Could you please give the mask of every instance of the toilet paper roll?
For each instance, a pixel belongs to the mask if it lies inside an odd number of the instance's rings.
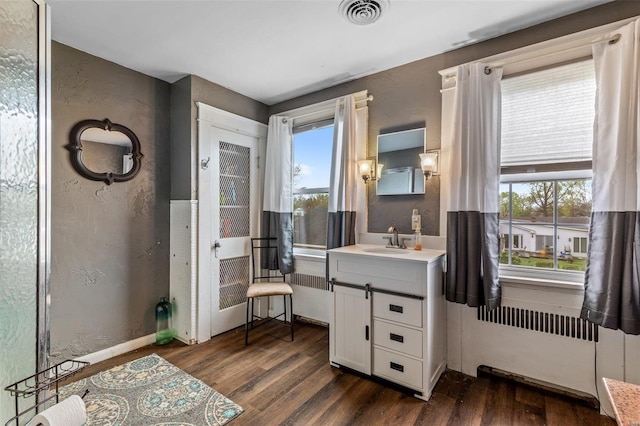
[[[36,415],[30,422],[30,426],[36,426],[41,423],[44,426],[84,426],[87,420],[85,402],[77,395],[72,395],[64,400]]]

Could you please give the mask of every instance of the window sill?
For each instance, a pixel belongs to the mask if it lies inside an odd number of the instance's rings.
[[[499,279],[502,286],[526,288],[541,290],[542,289],[547,290],[551,290],[555,289],[560,290],[567,290],[571,292],[580,293],[584,292],[584,284],[580,282],[564,280],[537,278],[516,276],[503,274]]]
[[[316,262],[320,262],[324,263],[326,260],[326,251],[320,250],[306,250],[303,249],[299,250],[294,250],[293,256],[295,260],[302,260]]]

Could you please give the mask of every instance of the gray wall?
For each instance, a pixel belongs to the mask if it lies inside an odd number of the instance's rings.
[[[52,239],[51,318],[51,351],[53,360],[84,355],[155,332],[154,308],[160,297],[169,293],[169,208],[170,179],[169,166],[169,84],[63,45],[52,42]],[[109,185],[84,179],[72,169],[66,148],[70,130],[77,121],[108,118],[131,129],[140,140],[143,157],[141,171],[132,181]]]
[[[369,104],[369,127],[368,156],[375,155],[377,134],[426,126],[427,132],[427,149],[438,149],[441,144],[441,78],[437,71],[463,63],[579,31],[640,14],[640,1],[616,1],[604,5],[507,35],[411,63],[274,105],[269,108],[269,115],[366,89],[374,96],[374,101]],[[428,180],[425,195],[377,196],[373,184],[368,185],[369,232],[385,232],[392,223],[403,233],[410,233],[410,221],[412,209],[417,207],[422,215],[423,234],[437,235],[439,224],[439,177]]]
[[[191,166],[192,162],[191,151],[191,128],[190,124],[191,118],[191,76],[187,76],[171,85],[171,141],[170,145],[171,159],[171,199],[180,200],[187,200],[191,199]]]
[[[174,83],[171,88],[171,113],[172,117],[171,140],[171,168],[172,172],[171,195],[172,199],[177,200],[197,199],[196,186],[191,184],[197,179],[197,109],[196,102],[201,102],[220,109],[263,123],[268,123],[268,106],[217,84],[208,81],[194,75],[189,75]]]

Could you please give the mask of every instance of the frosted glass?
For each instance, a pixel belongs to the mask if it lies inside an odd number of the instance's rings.
[[[508,166],[531,164],[544,164],[591,160],[592,153],[593,128],[595,109],[595,71],[593,61],[587,60],[504,79],[501,84],[502,96],[501,166]]]
[[[38,128],[38,6],[30,0],[2,0],[0,4],[0,389],[0,425],[14,415],[14,402],[10,394],[3,390],[6,386],[35,372],[36,365],[37,236],[38,216],[37,202]],[[27,408],[30,401],[21,399],[21,408]]]

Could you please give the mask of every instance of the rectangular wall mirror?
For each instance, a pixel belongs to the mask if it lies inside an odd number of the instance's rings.
[[[378,165],[383,164],[382,172],[377,182],[377,195],[425,194],[425,180],[420,164],[419,154],[425,152],[426,142],[426,127],[409,130],[379,135],[377,139],[377,159]]]

